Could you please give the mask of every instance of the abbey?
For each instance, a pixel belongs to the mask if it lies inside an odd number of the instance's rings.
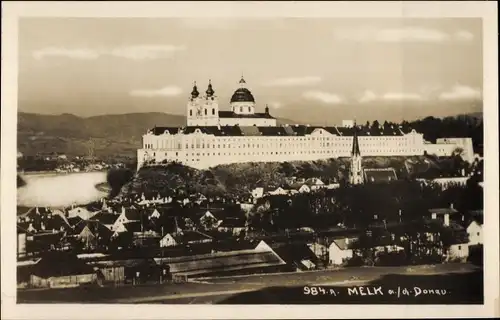
[[[334,126],[278,125],[266,104],[261,113],[252,92],[247,88],[246,82],[242,77],[229,102],[229,110],[220,110],[219,101],[210,81],[204,95],[200,94],[196,82],[187,102],[187,124],[183,127],[153,127],[143,137],[143,147],[137,150],[138,169],[146,163],[178,162],[199,169],[205,169],[222,164],[253,162],[266,162],[303,161],[342,157],[351,157],[354,136],[356,133],[356,153],[360,152],[365,156],[402,156],[423,155],[425,150],[431,150],[441,156],[452,152],[456,143],[441,144],[439,148],[424,141],[423,135],[413,130],[405,132],[399,126],[380,127],[380,131],[375,132],[358,126]],[[355,183],[360,183],[359,178],[353,178]]]

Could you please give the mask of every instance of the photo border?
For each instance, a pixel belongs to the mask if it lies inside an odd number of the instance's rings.
[[[497,2],[444,1],[440,2],[291,2],[119,2],[2,2],[2,99],[1,206],[1,266],[2,318],[7,319],[179,319],[206,318],[237,319],[264,318],[372,318],[376,316],[388,318],[449,317],[485,317],[500,316],[499,283],[499,241],[498,176],[498,48]],[[364,18],[442,18],[475,17],[483,19],[483,78],[484,156],[485,160],[484,177],[485,216],[484,221],[485,248],[484,255],[484,305],[333,305],[306,306],[288,305],[253,305],[235,306],[213,305],[149,305],[145,306],[135,305],[111,305],[93,304],[84,309],[74,304],[50,304],[16,305],[16,269],[15,238],[16,186],[17,120],[17,81],[18,17],[78,17],[221,17],[255,17]]]

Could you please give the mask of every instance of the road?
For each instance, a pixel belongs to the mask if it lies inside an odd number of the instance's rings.
[[[453,291],[455,296],[449,296],[445,302],[453,304],[455,300],[464,303],[478,302],[482,297],[482,270],[467,264],[445,264],[436,266],[404,267],[366,267],[293,273],[240,276],[211,279],[199,279],[195,282],[179,284],[159,285],[147,285],[134,287],[53,289],[39,291],[23,290],[18,292],[18,303],[62,303],[66,302],[93,303],[120,303],[201,304],[232,303],[303,303],[302,291],[304,286],[333,286],[343,288],[350,286],[372,285],[413,287],[421,285],[426,286],[438,286]],[[430,303],[438,303],[440,299],[433,299]],[[340,303],[336,302],[329,301],[322,303]],[[317,303],[315,300],[307,303]]]

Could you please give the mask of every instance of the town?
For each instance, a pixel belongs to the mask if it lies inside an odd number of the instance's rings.
[[[86,204],[67,207],[18,207],[17,224],[18,288],[56,288],[86,285],[113,286],[186,282],[208,277],[328,270],[361,266],[404,266],[467,262],[482,265],[483,225],[483,159],[477,154],[471,164],[457,155],[451,159],[428,156],[400,159],[400,167],[373,167],[375,160],[362,158],[355,134],[350,157],[342,160],[337,175],[318,174],[308,162],[300,166],[288,162],[271,164],[276,170],[264,168],[265,164],[246,164],[247,168],[226,179],[223,185],[219,185],[223,172],[202,171],[174,162],[144,166],[134,175],[127,172],[123,165],[112,167],[103,163],[94,169],[108,169],[108,182],[111,195]],[[447,162],[454,164],[445,170],[442,164]],[[420,170],[422,165],[427,163],[427,170]],[[237,181],[236,175],[245,181]]]

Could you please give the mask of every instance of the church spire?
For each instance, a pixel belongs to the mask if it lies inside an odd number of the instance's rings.
[[[355,121],[354,128],[353,143],[351,155],[350,172],[350,184],[363,184],[363,176],[362,159],[359,146],[358,135],[358,129]]]
[[[212,87],[211,81],[209,78],[209,82],[208,87],[206,91],[207,98],[208,97],[212,97],[214,95],[214,91]]]
[[[197,88],[196,81],[194,81],[193,89],[191,93],[191,96],[193,99],[198,97],[199,95],[198,89]]]
[[[355,156],[359,156],[361,155],[360,153],[358,137],[357,132],[357,126],[355,121],[354,126],[354,130],[353,143],[351,155]]]

